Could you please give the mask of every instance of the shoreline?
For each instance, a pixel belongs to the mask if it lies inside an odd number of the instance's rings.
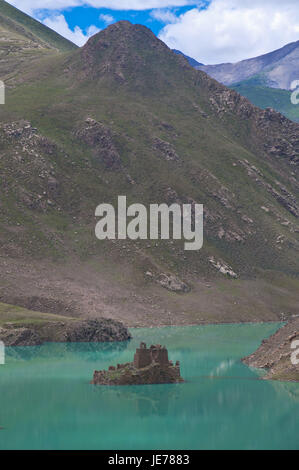
[[[203,326],[222,325],[244,325],[267,324],[274,324],[281,323],[283,324],[288,323],[288,320],[283,321],[279,320],[275,321],[276,320],[271,320],[267,321],[250,321],[246,322],[246,321],[224,322],[218,321],[220,322],[203,322],[191,324],[176,324],[166,325],[144,326],[128,326],[127,324],[128,329],[141,329],[146,328],[150,329],[159,328],[165,328],[174,327],[178,328],[189,327]]]
[[[299,367],[295,366],[291,367],[291,362],[281,365],[281,348],[286,342],[285,336],[294,325],[298,330],[293,333],[292,337],[299,337],[299,317],[286,321],[228,322],[210,322],[185,325],[173,325],[126,327],[122,323],[107,319],[91,320],[74,320],[63,323],[51,322],[41,325],[33,325],[25,324],[11,325],[6,329],[0,326],[0,339],[8,348],[29,347],[41,346],[48,343],[108,343],[119,342],[124,343],[134,338],[134,330],[142,330],[180,328],[218,326],[235,327],[233,326],[274,325],[278,326],[275,333],[261,341],[261,345],[249,355],[240,359],[246,366],[262,370],[266,373],[259,380],[276,380],[290,382],[299,382]],[[291,349],[283,355],[291,357]],[[110,327],[114,328],[113,334]]]
[[[65,344],[68,343],[102,343],[125,342],[135,338],[130,334],[135,330],[149,329],[183,328],[189,328],[209,326],[223,326],[275,324],[278,325],[278,331],[288,322],[270,321],[244,322],[227,322],[187,324],[151,326],[126,326],[121,322],[104,318],[100,318],[97,320],[89,320],[69,319],[65,322],[49,322],[42,325],[34,325],[29,323],[7,324],[0,325],[0,341],[3,341],[6,348],[13,347],[31,347],[40,346],[49,343]],[[112,324],[116,329],[109,339],[102,331],[99,335],[97,328],[103,323],[107,325]],[[85,328],[89,326],[89,331],[88,335],[79,333],[81,328]]]
[[[23,347],[38,346],[47,343],[86,343],[123,342],[131,339],[131,335],[127,327],[120,322],[102,318],[95,320],[79,320],[51,321],[46,321],[34,323],[5,323],[0,326],[0,340],[4,343],[5,347]]]
[[[294,353],[295,359],[299,359],[299,348],[297,348],[297,343],[299,343],[299,317],[296,317],[287,322],[272,335],[268,338],[263,340],[259,348],[250,355],[242,359],[242,362],[251,367],[266,370],[266,375],[262,378],[265,380],[273,380],[291,382],[299,382],[299,363],[292,359]]]

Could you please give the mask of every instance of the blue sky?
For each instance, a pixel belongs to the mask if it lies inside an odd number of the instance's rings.
[[[64,15],[70,27],[73,29],[79,24],[85,31],[92,24],[100,28],[105,28],[110,17],[113,18],[113,22],[121,20],[128,20],[136,24],[143,24],[149,27],[157,36],[164,25],[164,21],[159,20],[155,16],[155,10],[146,10],[142,11],[130,10],[126,11],[120,10],[117,11],[105,8],[97,9],[89,7],[78,7],[68,10],[66,10]],[[167,10],[178,16],[185,13],[193,7],[189,6],[185,7],[177,7],[171,10]],[[157,11],[161,13],[161,10]]]
[[[226,62],[234,62],[263,54],[279,48],[288,43],[299,40],[299,15],[298,0],[228,0],[42,0],[7,0],[13,5],[38,19],[72,41],[81,46],[93,35],[113,22],[124,19],[147,26],[170,47],[178,49],[201,62],[208,64]]]

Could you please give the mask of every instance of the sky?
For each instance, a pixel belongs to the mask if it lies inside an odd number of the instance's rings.
[[[257,56],[277,49],[291,42],[299,40],[299,15],[298,0],[109,0],[8,0],[12,5],[29,14],[80,46],[84,45],[89,37],[115,22],[124,19],[147,26],[170,47],[179,50],[205,64],[212,64],[237,61]]]

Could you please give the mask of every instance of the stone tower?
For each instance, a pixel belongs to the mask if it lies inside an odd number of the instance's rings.
[[[139,369],[149,366],[151,363],[155,362],[163,366],[167,366],[170,364],[168,358],[168,352],[166,348],[159,345],[152,345],[148,350],[145,343],[141,343],[134,356],[134,366]]]

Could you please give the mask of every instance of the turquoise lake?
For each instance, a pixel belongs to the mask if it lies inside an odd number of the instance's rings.
[[[188,449],[299,449],[299,384],[274,382],[258,380],[264,372],[251,369],[241,363],[239,359],[255,350],[263,339],[276,331],[278,324],[243,324],[239,325],[216,325],[185,327],[174,327],[132,330],[133,340],[127,343],[77,344],[47,344],[39,347],[6,348],[6,364],[0,367],[0,449],[81,449],[133,450],[146,449],[161,450]],[[142,340],[149,345],[159,343],[168,347],[170,359],[181,361],[181,374],[187,382],[183,384],[118,387],[93,386],[89,384],[94,371],[119,363],[131,361],[136,348]]]

